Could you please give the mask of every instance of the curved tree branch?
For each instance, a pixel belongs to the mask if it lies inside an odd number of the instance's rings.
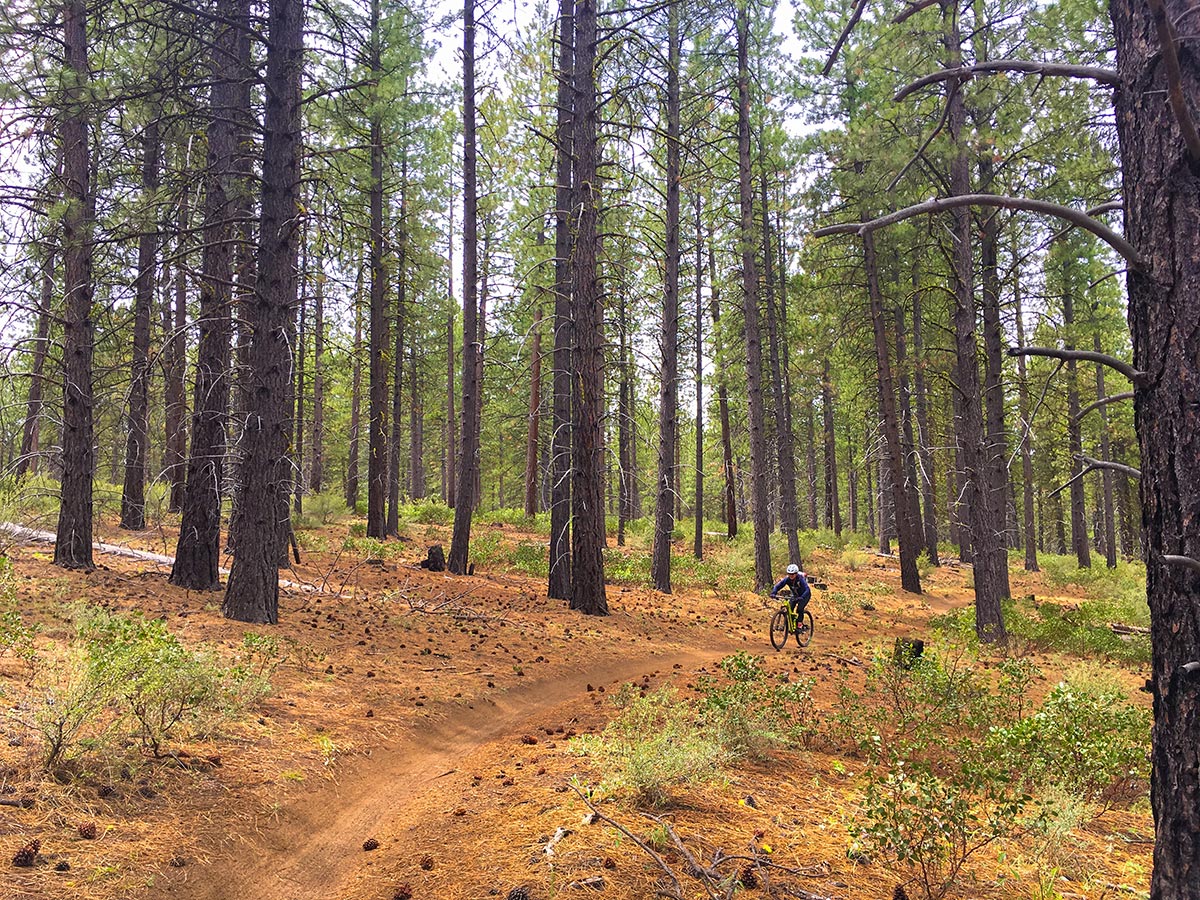
[[[1007,350],[1008,356],[1036,356],[1064,360],[1089,361],[1109,366],[1123,375],[1136,385],[1144,384],[1147,377],[1146,373],[1136,370],[1129,364],[1111,355],[1085,350],[1062,350],[1055,348],[1031,347],[1013,348]]]
[[[966,81],[980,74],[992,74],[1009,71],[1047,76],[1059,76],[1092,80],[1115,87],[1119,85],[1119,76],[1116,70],[1100,67],[1018,60],[1006,60],[1002,59],[983,62],[973,65],[941,70],[922,77],[903,88],[892,97],[897,103],[924,87],[949,80]]]
[[[1169,565],[1177,566],[1190,569],[1200,573],[1200,561],[1190,557],[1175,555],[1168,555],[1164,554],[1162,557],[1163,562]]]
[[[1132,399],[1134,396],[1134,392],[1125,392],[1105,397],[1090,404],[1082,409],[1076,417],[1076,421],[1081,421],[1088,413],[1111,403]]]
[[[1077,454],[1076,457],[1088,467],[1088,471],[1100,469],[1105,469],[1120,472],[1134,478],[1140,478],[1142,474],[1140,469],[1121,463],[1105,460],[1098,460],[1082,454]]]
[[[1133,245],[1126,239],[1080,210],[1043,200],[987,194],[967,194],[951,197],[935,198],[888,214],[870,221],[858,223],[846,223],[825,227],[813,232],[814,238],[840,234],[864,234],[918,215],[937,213],[963,206],[986,206],[1035,212],[1054,216],[1088,230],[1112,247],[1136,269],[1145,269]]]
[[[927,8],[938,4],[941,0],[915,0],[911,4],[894,17],[893,24],[901,24],[909,18],[919,12]]]

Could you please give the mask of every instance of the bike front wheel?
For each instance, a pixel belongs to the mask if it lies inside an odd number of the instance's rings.
[[[797,644],[801,647],[807,646],[811,641],[814,631],[814,621],[811,613],[806,609],[798,621],[795,633],[795,637]],[[786,634],[784,638],[786,642]]]
[[[782,650],[787,642],[789,631],[788,615],[785,610],[781,608],[776,611],[771,619],[770,630],[770,637],[772,645],[777,651]]]

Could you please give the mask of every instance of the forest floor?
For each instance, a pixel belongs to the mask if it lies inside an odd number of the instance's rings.
[[[0,756],[0,845],[0,898],[177,898],[181,900],[371,900],[504,897],[518,885],[540,900],[560,895],[647,899],[676,877],[684,897],[726,896],[689,873],[688,853],[707,862],[716,850],[774,864],[746,895],[864,900],[887,897],[912,874],[903,866],[848,855],[848,828],[862,793],[861,760],[828,741],[771,753],[724,770],[721,778],[681,787],[661,809],[591,795],[602,818],[591,817],[587,789],[605,776],[572,737],[599,733],[618,712],[611,699],[626,682],[640,694],[667,684],[692,697],[722,659],[741,650],[761,657],[769,676],[814,677],[813,704],[818,720],[835,715],[841,685],[858,689],[872,653],[901,636],[930,638],[930,617],[970,604],[969,567],[945,566],[929,574],[925,596],[903,594],[896,560],[872,554],[853,571],[832,554],[816,552],[828,590],[814,594],[815,638],[807,648],[774,652],[768,640],[769,611],[756,594],[694,586],[668,596],[638,586],[610,584],[608,618],[586,618],[547,598],[544,580],[482,563],[475,576],[457,578],[416,567],[429,544],[450,542],[444,525],[410,525],[408,540],[379,546],[348,541],[345,523],[309,534],[303,564],[280,576],[311,587],[282,592],[278,627],[251,629],[220,617],[220,597],[170,587],[162,564],[104,554],[90,574],[54,568],[50,548],[33,544],[9,548],[20,608],[40,624],[40,647],[67,642],[80,603],[163,618],[185,644],[231,654],[249,630],[276,637],[282,650],[270,693],[245,717],[187,741],[161,760],[122,746],[47,773],[30,764],[32,749],[9,727]],[[974,855],[948,897],[1140,897],[1148,884],[1153,826],[1145,799],[1085,817],[1049,863],[1017,841],[995,844]],[[1084,596],[1013,569],[1013,593],[1073,605]],[[162,554],[174,545],[169,529],[132,537],[106,526],[103,539]],[[1041,694],[1080,660],[1037,653]],[[480,525],[500,547],[544,538],[511,525]],[[33,868],[9,868],[11,854],[36,837],[41,855]],[[15,689],[22,677],[20,661],[0,654],[0,685]],[[1149,704],[1135,689],[1146,673],[1121,669],[1133,703]],[[871,599],[851,609],[829,601],[838,592]],[[98,824],[94,840],[80,836],[84,821]]]

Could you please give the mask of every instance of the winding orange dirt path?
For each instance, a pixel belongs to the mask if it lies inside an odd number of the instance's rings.
[[[490,744],[508,743],[536,728],[537,722],[569,716],[587,698],[587,683],[609,684],[637,679],[649,670],[694,667],[712,662],[739,648],[730,645],[686,652],[613,657],[583,669],[564,669],[485,700],[445,707],[442,717],[414,729],[400,741],[339,766],[337,782],[328,781],[284,806],[270,821],[246,819],[231,822],[230,845],[203,862],[183,868],[168,882],[147,890],[145,897],[196,900],[337,900],[347,890],[367,857],[359,849],[365,835],[403,829],[411,803],[426,792],[437,790],[439,778],[455,769],[460,759]]]

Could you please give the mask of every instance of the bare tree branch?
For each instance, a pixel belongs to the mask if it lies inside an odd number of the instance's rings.
[[[644,841],[640,839],[628,829],[615,820],[602,814],[577,785],[570,782],[569,786],[589,809],[596,818],[607,823],[618,830],[652,858],[674,885],[674,894],[666,894],[682,900],[683,896],[682,886],[678,878],[659,854]]]
[[[1105,397],[1090,404],[1082,409],[1076,418],[1076,421],[1080,421],[1090,412],[1109,404],[1126,400],[1133,399],[1135,392],[1125,392]]]
[[[1080,210],[1047,201],[1026,198],[987,194],[967,194],[951,197],[935,198],[862,223],[846,223],[825,227],[813,232],[814,238],[840,234],[864,234],[918,215],[938,213],[963,206],[986,206],[1035,212],[1054,216],[1086,229],[1111,246],[1135,268],[1146,269],[1135,249],[1126,239]]]
[[[862,16],[868,0],[858,0],[847,23],[834,45],[822,71],[822,75],[828,77],[845,42]]]
[[[922,77],[903,88],[895,94],[893,99],[898,102],[924,87],[949,80],[963,82],[981,74],[992,74],[1009,71],[1047,76],[1059,76],[1092,80],[1115,87],[1120,84],[1119,75],[1115,70],[1099,67],[1030,61],[1001,59],[983,62],[973,65],[941,70]]]
[[[1136,385],[1143,385],[1147,378],[1147,374],[1133,368],[1130,364],[1110,355],[1086,350],[1062,350],[1055,348],[1031,347],[1014,347],[1007,350],[1008,356],[1036,356],[1064,360],[1089,361],[1109,366],[1123,375]]]
[[[918,0],[907,7],[900,13],[895,16],[893,20],[893,24],[901,24],[909,18],[919,12],[925,9],[938,4],[941,0]]]
[[[1168,19],[1162,0],[1147,0],[1156,25],[1161,46],[1168,85],[1168,97],[1187,149],[1193,171],[1200,170],[1200,135],[1188,105],[1183,86],[1179,60],[1177,52],[1175,31]]]
[[[1082,454],[1078,454],[1077,458],[1092,470],[1101,469],[1106,469],[1121,472],[1135,478],[1140,478],[1142,474],[1140,469],[1124,464],[1112,461],[1102,460],[1098,460]]]

